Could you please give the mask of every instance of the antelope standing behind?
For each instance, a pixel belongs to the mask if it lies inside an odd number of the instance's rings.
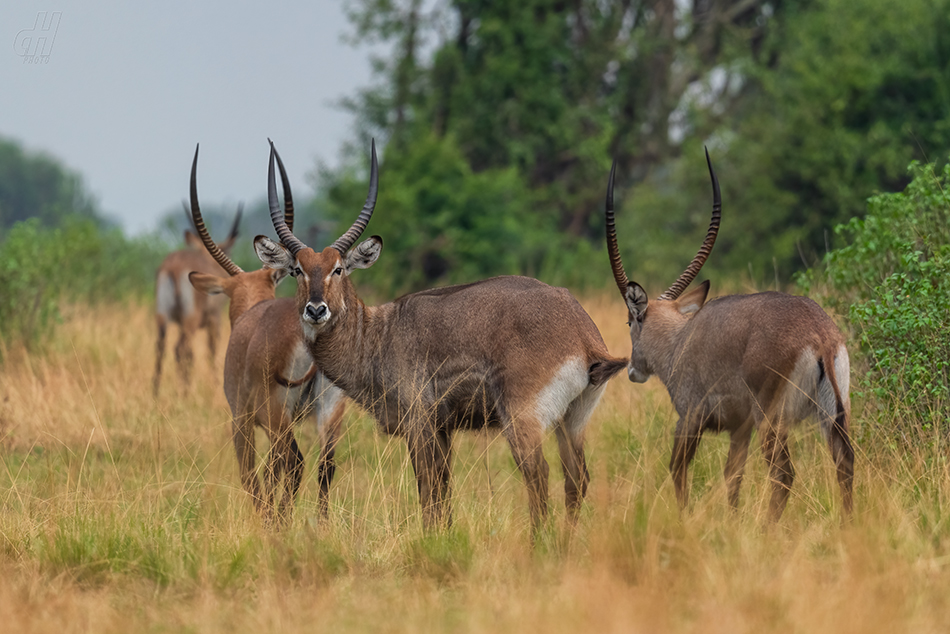
[[[265,268],[250,272],[242,271],[210,238],[201,217],[197,193],[196,176],[198,152],[196,147],[190,182],[191,209],[195,227],[204,247],[229,277],[224,278],[200,272],[188,274],[192,285],[202,294],[227,296],[230,300],[229,315],[231,326],[224,371],[224,388],[232,414],[232,436],[237,456],[242,485],[265,518],[288,519],[303,476],[304,458],[295,439],[293,427],[296,420],[306,413],[316,413],[321,441],[321,452],[318,464],[321,514],[327,515],[329,486],[335,470],[334,454],[345,404],[342,393],[319,372],[306,347],[294,300],[289,298],[274,299],[276,286],[285,276],[285,271]],[[265,470],[265,484],[263,494],[255,468],[255,424],[263,428],[271,444]],[[284,219],[288,226],[293,225],[293,205],[288,178],[280,165],[285,197]]]
[[[211,359],[215,358],[220,327],[221,314],[225,301],[223,297],[211,297],[194,291],[187,278],[192,270],[214,275],[224,275],[224,271],[206,251],[200,238],[191,231],[185,229],[184,236],[186,247],[168,254],[158,269],[156,279],[156,323],[157,327],[156,362],[153,383],[153,392],[156,396],[159,392],[167,329],[170,323],[178,324],[180,332],[175,348],[175,356],[182,383],[188,386],[193,358],[193,341],[198,329],[206,328]],[[231,230],[226,240],[217,245],[225,254],[229,252],[236,240],[243,207],[239,205]]]
[[[348,278],[353,271],[371,266],[381,253],[382,240],[376,235],[351,249],[370,219],[376,201],[378,178],[375,145],[372,151],[370,186],[365,206],[349,230],[319,254],[296,238],[280,213],[274,174],[275,152],[272,145],[268,190],[271,217],[282,245],[258,235],[254,245],[265,266],[287,272],[297,278],[296,307],[311,354],[322,371],[351,398],[372,413],[383,431],[405,437],[416,478],[426,529],[451,523],[449,504],[452,435],[456,430],[489,427],[500,428],[525,479],[533,528],[537,529],[547,512],[548,466],[541,449],[545,431],[555,430],[565,479],[566,505],[569,521],[574,523],[589,481],[583,449],[585,426],[609,378],[625,366],[626,360],[610,356],[594,323],[569,292],[526,277],[510,276],[413,293],[381,306],[365,306]]]
[[[640,285],[627,279],[617,244],[613,204],[613,186],[616,163],[610,173],[606,201],[606,237],[613,275],[628,308],[632,350],[627,372],[631,381],[644,382],[655,373],[667,388],[678,415],[670,467],[678,502],[684,509],[688,501],[687,469],[704,431],[730,432],[730,446],[724,472],[730,504],[737,508],[741,481],[752,431],[757,428],[773,486],[769,507],[770,520],[778,520],[785,509],[794,476],[787,440],[789,425],[815,416],[835,462],[845,516],[851,515],[854,453],[849,438],[849,359],[842,335],[829,316],[811,299],[777,292],[724,296],[707,302],[708,280],[684,296],[683,292],[694,279],[709,256],[717,235],[721,216],[720,186],[706,154],[714,195],[712,219],[705,240],[690,265],[669,289],[652,301]]]

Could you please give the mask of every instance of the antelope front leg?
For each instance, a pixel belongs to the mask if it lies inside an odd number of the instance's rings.
[[[292,430],[288,429],[283,432],[272,447],[271,452],[273,464],[271,470],[274,475],[272,483],[276,517],[278,522],[284,523],[289,520],[292,515],[294,503],[302,480],[304,468],[304,458],[298,446]],[[281,476],[283,476],[283,489],[281,492]]]
[[[341,398],[326,420],[320,421],[320,433],[322,444],[317,469],[320,488],[319,497],[319,504],[321,516],[328,517],[329,491],[336,469],[335,458],[335,449],[339,440],[342,419],[345,407],[345,401]]]
[[[451,511],[446,500],[448,496],[451,461],[450,437],[445,430],[437,430],[427,424],[423,428],[409,432],[407,440],[409,448],[410,457],[416,477],[418,490],[422,507],[423,526],[427,530],[448,527],[451,523]]]
[[[253,421],[252,417],[236,417],[232,422],[232,437],[236,452],[242,486],[251,497],[256,511],[260,511],[264,500],[261,495],[259,480],[255,472],[255,464],[256,460]]]
[[[677,422],[670,465],[671,474],[678,503],[681,509],[685,509],[688,503],[688,467],[694,456],[701,437],[701,431],[698,424],[693,424],[685,418],[681,418]]]

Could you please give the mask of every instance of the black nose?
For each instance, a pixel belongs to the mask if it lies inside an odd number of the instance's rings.
[[[306,316],[311,320],[318,323],[326,314],[328,310],[326,304],[322,303],[316,307],[312,304],[308,304],[305,309]]]

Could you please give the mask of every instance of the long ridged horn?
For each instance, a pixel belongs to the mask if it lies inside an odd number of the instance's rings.
[[[195,228],[205,247],[214,259],[229,275],[234,276],[244,271],[235,264],[230,259],[211,238],[200,213],[197,191],[196,176],[198,153],[197,144],[191,172],[190,192],[191,204],[191,218],[194,224]],[[232,231],[232,236],[236,234],[237,220]],[[237,217],[240,218],[240,209]]]
[[[372,143],[371,171],[369,189],[365,203],[357,218],[349,229],[331,245],[335,249],[343,255],[347,252],[364,231],[373,213],[377,198],[378,186],[378,169],[375,145],[375,139]]]
[[[630,283],[624,270],[616,236],[613,191],[616,167],[616,158],[612,165],[609,177],[606,199],[606,237],[608,252],[614,277],[622,296],[624,296]]]
[[[710,254],[717,237],[721,216],[721,200],[719,184],[706,149],[706,158],[713,189],[713,208],[711,220],[704,242],[690,264],[669,289],[658,297],[663,300],[675,300],[696,277]]]
[[[277,164],[281,179],[285,202],[284,209],[284,220],[291,232],[292,232],[294,224],[294,207],[289,179],[280,156],[275,151],[275,155]]]
[[[281,212],[277,191],[274,163],[280,160],[273,143],[269,140],[271,148],[268,171],[268,202],[271,219],[278,237],[285,247],[295,256],[300,251],[307,246],[294,236],[285,219],[285,214]]]

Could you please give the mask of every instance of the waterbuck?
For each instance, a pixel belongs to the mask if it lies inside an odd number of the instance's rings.
[[[322,514],[327,515],[329,486],[334,472],[334,453],[345,403],[342,393],[319,372],[306,347],[294,300],[289,298],[274,299],[276,286],[286,276],[283,270],[265,268],[247,273],[238,267],[209,236],[200,213],[196,181],[198,151],[196,147],[190,182],[191,211],[197,232],[208,252],[229,277],[224,278],[200,272],[191,272],[188,279],[201,294],[227,296],[230,300],[229,313],[231,328],[224,368],[224,389],[232,414],[232,435],[238,461],[242,485],[266,519],[287,520],[303,477],[304,458],[296,442],[293,427],[298,417],[310,413],[316,414],[321,446],[318,470],[320,485],[319,503]],[[255,469],[255,425],[265,430],[271,445],[265,470],[265,484],[263,494]],[[281,164],[285,201],[284,220],[290,228],[293,224],[293,203],[288,179]]]
[[[352,248],[370,220],[377,197],[378,172],[374,145],[373,150],[368,200],[351,228],[319,254],[295,237],[280,212],[274,174],[274,146],[267,175],[270,213],[281,244],[259,235],[255,240],[256,251],[265,265],[297,277],[296,307],[311,354],[322,371],[351,398],[372,413],[383,431],[406,438],[420,497],[424,527],[446,526],[452,520],[449,505],[452,434],[457,430],[490,427],[501,428],[527,486],[532,525],[536,530],[547,513],[548,469],[541,447],[545,431],[555,430],[564,474],[567,515],[575,521],[589,481],[583,449],[585,426],[604,389],[606,381],[626,365],[626,359],[611,357],[593,321],[569,292],[526,277],[510,276],[413,293],[381,306],[368,306],[359,298],[348,276],[355,270],[370,267],[380,255],[383,241],[376,235]]]
[[[606,239],[614,278],[627,306],[632,347],[628,370],[630,381],[643,383],[655,373],[666,386],[679,417],[676,427],[670,468],[679,505],[685,507],[688,500],[687,469],[704,431],[729,431],[731,442],[724,472],[730,504],[736,508],[752,430],[757,428],[773,486],[769,508],[770,520],[777,520],[784,511],[794,477],[787,439],[790,424],[815,416],[835,462],[845,516],[851,514],[854,453],[849,438],[849,358],[842,335],[830,317],[811,299],[777,292],[725,296],[706,302],[709,281],[683,295],[683,291],[694,280],[713,248],[720,224],[721,204],[719,185],[707,153],[706,157],[713,188],[713,212],[707,235],[696,256],[674,284],[656,299],[650,301],[642,286],[627,279],[617,244],[613,204],[613,187],[616,165],[611,169],[606,198]]]
[[[184,235],[186,247],[168,254],[159,267],[156,278],[156,323],[157,327],[156,360],[153,382],[153,393],[157,396],[160,386],[167,328],[170,323],[178,323],[180,334],[175,349],[175,356],[182,383],[188,386],[193,358],[193,339],[200,328],[207,329],[208,343],[211,359],[215,358],[224,298],[210,297],[196,292],[188,282],[188,275],[192,270],[214,275],[223,275],[224,271],[206,251],[200,238],[193,231],[185,230]],[[227,254],[236,242],[243,205],[239,205],[231,230],[226,240],[216,246]]]

